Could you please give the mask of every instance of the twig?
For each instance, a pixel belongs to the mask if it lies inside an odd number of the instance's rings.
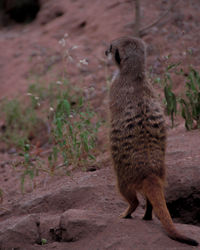
[[[58,165],[54,168],[56,169],[61,168],[64,166],[66,166],[66,163],[62,163]]]
[[[4,207],[0,207],[0,210],[10,211],[10,210]]]
[[[143,28],[139,30],[139,35],[142,36],[144,35],[147,30],[152,28],[152,27],[156,25],[170,12],[180,0],[175,1],[177,2],[172,3],[170,7],[161,15],[160,16],[160,17],[150,24]]]
[[[17,161],[13,160],[10,160],[2,162],[0,164],[1,168],[2,167],[6,165],[11,165],[16,167],[21,164],[25,164],[23,163],[26,161],[22,160]],[[32,158],[28,161],[32,162],[37,160],[39,158],[35,157],[33,158]]]
[[[141,15],[140,4],[140,0],[135,0],[135,21],[134,34],[135,36],[139,36],[140,35],[140,31],[139,27],[140,29]]]

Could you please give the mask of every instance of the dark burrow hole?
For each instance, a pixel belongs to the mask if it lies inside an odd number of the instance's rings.
[[[87,172],[94,172],[98,170],[98,167],[94,166],[91,166],[87,168]]]
[[[59,227],[56,228],[51,228],[49,231],[50,234],[53,241],[60,242],[62,242],[63,241],[62,236],[62,232],[64,232],[67,230]],[[69,238],[66,242],[73,242],[74,240],[73,238]]]
[[[59,228],[54,228],[56,229],[52,228],[49,230],[49,231],[51,235],[52,239],[53,240],[59,242],[61,242],[62,238],[62,230]]]
[[[187,224],[191,224],[195,225],[200,226],[200,192],[196,192],[184,198],[180,198],[174,201],[170,202],[167,203],[167,206],[174,221],[175,222]]]
[[[33,21],[36,18],[41,6],[40,5],[40,1],[38,0],[14,0],[10,1],[6,0],[3,0],[0,5],[0,9],[3,13],[5,15],[11,20],[13,20],[18,23],[29,23]],[[9,19],[8,21],[7,25],[9,23]]]
[[[79,28],[83,28],[88,24],[86,23],[88,22],[85,21],[81,22],[78,26]]]
[[[60,10],[58,10],[55,12],[55,16],[58,17],[62,16],[62,15],[65,13]]]

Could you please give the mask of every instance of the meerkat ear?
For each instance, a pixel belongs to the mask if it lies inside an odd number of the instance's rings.
[[[115,51],[115,59],[118,65],[119,64],[120,65],[121,60],[120,56],[119,51],[117,48]]]

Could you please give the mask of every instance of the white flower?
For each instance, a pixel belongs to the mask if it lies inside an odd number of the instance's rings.
[[[40,106],[40,103],[37,103],[38,106]]]
[[[71,47],[71,50],[76,49],[80,46],[75,45]]]
[[[61,81],[57,81],[56,84],[61,85],[62,85],[62,82]]]
[[[32,96],[32,93],[27,92],[29,93],[25,94],[28,96]]]
[[[39,97],[37,96],[33,97],[36,99],[34,100],[39,100]]]
[[[79,62],[84,65],[88,65],[88,63],[86,59],[85,58],[79,61]]]
[[[55,108],[51,107],[49,109],[51,112],[55,110],[53,109]]]
[[[73,60],[72,56],[68,56],[67,59],[72,62],[73,62]]]
[[[61,39],[61,41],[60,39],[58,43],[64,47],[66,44],[66,42],[64,38]]]
[[[70,118],[73,118],[73,115],[69,115]]]
[[[68,33],[65,33],[64,36],[64,38],[67,38],[69,36]]]

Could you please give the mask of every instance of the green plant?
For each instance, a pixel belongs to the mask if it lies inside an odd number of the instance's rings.
[[[182,116],[185,120],[185,126],[187,130],[191,130],[194,126],[194,121],[196,121],[197,127],[198,128],[200,128],[200,75],[195,69],[191,67],[189,73],[187,77],[186,86],[186,91],[185,98],[180,98],[179,103],[180,101],[181,108],[181,112]]]
[[[163,78],[158,77],[154,79],[154,83],[159,83],[164,89],[164,94],[165,100],[164,100],[166,107],[167,114],[170,115],[172,123],[172,128],[174,125],[174,117],[177,113],[179,109],[180,112],[185,121],[185,126],[188,131],[195,127],[200,128],[200,74],[192,67],[189,68],[189,74],[184,74],[183,70],[177,67],[181,64],[179,63],[176,64],[172,63],[173,64],[168,64],[166,68],[164,73]],[[177,97],[172,89],[173,85],[172,76],[171,78],[171,73],[175,73],[175,74],[183,77],[183,82],[185,82],[185,86],[186,88],[185,93]],[[165,58],[167,60],[171,57],[169,56]]]
[[[15,169],[21,173],[21,189],[24,193],[24,187],[27,176],[33,185],[34,177],[38,175],[40,171],[45,171],[49,173],[54,174],[56,170],[64,170],[68,175],[69,171],[69,165],[71,170],[77,167],[86,167],[95,160],[96,150],[96,145],[98,129],[101,124],[96,114],[84,100],[82,92],[75,88],[71,87],[69,83],[65,78],[60,81],[54,82],[45,87],[40,81],[33,82],[28,89],[28,97],[22,106],[22,101],[16,98],[12,100],[5,100],[1,105],[1,113],[4,118],[5,127],[5,131],[0,134],[1,139],[10,146],[15,147],[21,159],[14,165]],[[50,130],[48,136],[49,140],[47,142],[52,151],[47,155],[48,161],[48,167],[45,167],[44,162],[38,153],[37,144],[33,144],[30,134],[35,133],[40,138],[38,126],[41,120],[44,124],[48,123]]]
[[[41,245],[43,245],[47,244],[47,239],[43,238],[41,240]]]
[[[96,114],[84,104],[82,96],[80,97],[76,105],[72,106],[64,94],[60,98],[55,109],[55,111],[53,119],[52,138],[54,142],[54,146],[50,155],[49,156],[49,165],[52,171],[54,171],[58,159],[62,159],[63,165],[67,166],[71,165],[80,166],[85,166],[91,161],[95,160],[94,152],[96,144],[96,140],[98,129],[101,123],[98,121],[92,121],[92,119],[95,119]]]
[[[167,114],[170,115],[172,123],[172,127],[174,127],[174,115],[178,114],[177,113],[177,105],[176,96],[173,92],[172,90],[172,86],[167,84],[166,85],[164,88],[164,93],[166,102],[166,106]]]
[[[96,146],[98,129],[101,124],[97,115],[83,97],[83,92],[71,85],[65,76],[67,72],[62,72],[62,77],[57,81],[51,82],[48,84],[36,78],[29,87],[25,98],[20,99],[16,98],[10,101],[6,100],[1,104],[0,111],[5,122],[4,131],[0,133],[1,139],[9,145],[16,148],[17,156],[21,156],[20,160],[13,164],[16,170],[19,170],[21,175],[21,190],[24,191],[24,187],[27,176],[33,185],[34,177],[38,175],[41,170],[53,174],[57,174],[58,169],[62,172],[68,173],[75,168],[80,166],[82,169],[95,160],[96,152]],[[67,41],[68,34],[65,35],[59,42],[63,49],[62,53],[64,68],[66,61],[74,64],[79,74],[81,71],[82,67],[86,67],[88,63],[87,59],[78,57],[82,53],[76,53],[77,45],[70,47]],[[40,140],[45,139],[45,144],[40,144]],[[43,145],[48,147],[44,150]]]
[[[177,64],[171,64],[166,67],[163,80],[164,89],[164,93],[166,104],[166,106],[167,114],[170,115],[172,123],[172,127],[174,127],[174,117],[177,113],[177,99],[175,94],[172,90],[172,88],[173,82],[171,77],[170,70],[176,68],[179,64],[179,63]]]
[[[28,137],[29,133],[35,125],[37,123],[37,119],[38,119],[37,115],[33,108],[30,106],[22,105],[22,104],[18,99],[15,99],[11,100],[4,100],[2,104],[1,105],[1,116],[4,117],[5,126],[5,130],[2,134],[1,136],[1,140],[5,142],[9,145],[11,145],[15,147],[20,147],[22,141],[28,141]]]
[[[21,188],[22,194],[24,191],[24,186],[26,177],[28,176],[32,182],[33,184],[33,181],[34,177],[38,175],[38,172],[39,162],[38,160],[35,164],[34,160],[35,161],[38,159],[33,159],[31,156],[30,149],[31,151],[31,146],[28,144],[24,144],[24,142],[22,142],[22,152],[24,152],[19,154],[23,157],[23,162],[22,160],[21,164],[23,167],[23,171],[21,175]]]

